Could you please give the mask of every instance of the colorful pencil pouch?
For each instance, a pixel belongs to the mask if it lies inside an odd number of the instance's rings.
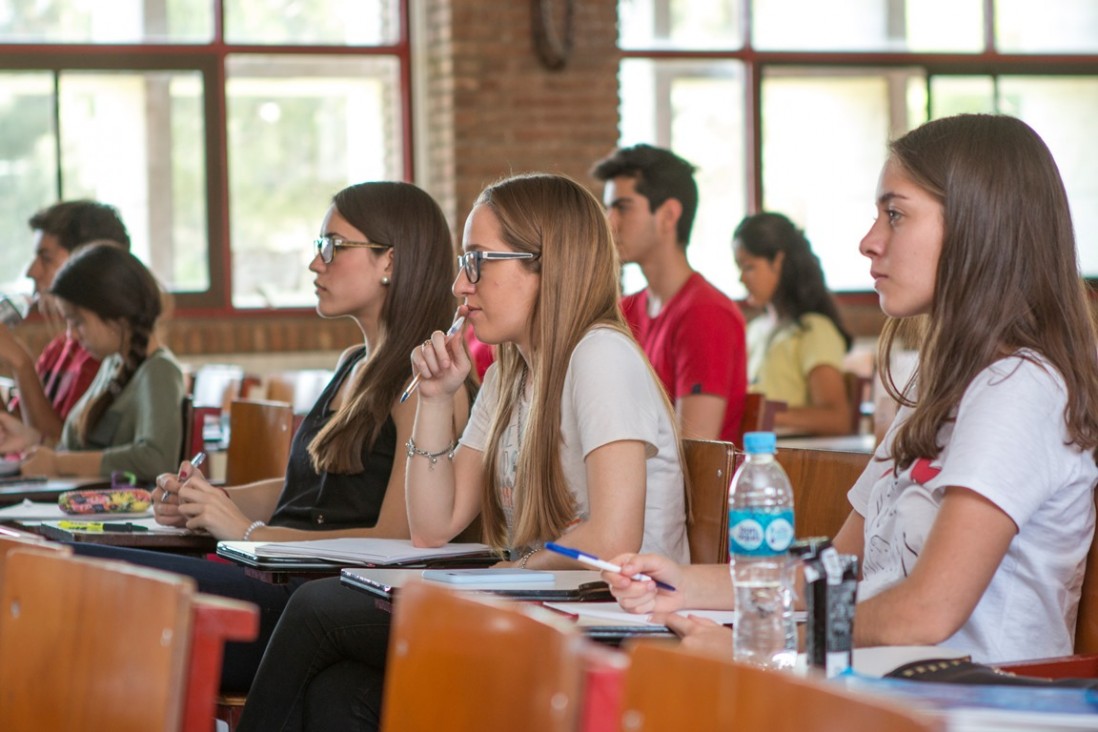
[[[147,489],[133,487],[103,490],[78,490],[63,492],[58,499],[59,507],[65,512],[71,514],[136,513],[147,511],[152,503],[151,493]]]

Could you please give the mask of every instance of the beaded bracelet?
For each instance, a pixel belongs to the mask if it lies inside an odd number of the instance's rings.
[[[432,471],[434,466],[437,462],[439,457],[445,455],[448,459],[452,461],[457,447],[457,441],[453,442],[446,449],[433,453],[417,448],[412,438],[410,436],[405,446],[407,450],[407,456],[411,458],[417,455],[427,458],[430,462],[430,468]]]
[[[520,559],[518,563],[519,568],[526,569],[527,562],[533,555],[540,551],[541,551],[542,547],[537,547],[525,553]]]
[[[242,538],[242,541],[249,541],[252,533],[257,529],[266,526],[265,522],[257,520],[251,523],[245,531]]]

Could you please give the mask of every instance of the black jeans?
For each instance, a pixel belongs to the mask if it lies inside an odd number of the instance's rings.
[[[248,576],[242,567],[221,562],[161,552],[111,547],[82,543],[72,543],[75,554],[123,561],[193,577],[200,592],[251,602],[258,606],[260,611],[259,633],[256,640],[249,643],[231,642],[226,644],[221,681],[222,690],[228,692],[247,692],[255,675],[265,648],[292,594],[303,584],[305,580],[295,580],[282,584],[271,584]]]
[[[383,680],[391,618],[387,603],[341,585],[337,577],[309,582],[292,596],[268,645],[247,700],[237,731],[358,730],[376,730],[379,724]]]

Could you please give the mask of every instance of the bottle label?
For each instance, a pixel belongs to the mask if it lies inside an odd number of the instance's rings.
[[[781,509],[768,511],[736,509],[729,513],[729,549],[731,554],[744,556],[763,557],[773,556],[785,553],[789,549],[794,537],[794,515],[792,509]]]

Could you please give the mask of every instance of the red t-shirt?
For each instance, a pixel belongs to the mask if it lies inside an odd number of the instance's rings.
[[[52,339],[45,347],[36,362],[35,368],[47,396],[55,412],[64,420],[95,378],[100,366],[100,361],[96,359],[81,346],[78,340],[71,338],[66,334],[61,334]],[[13,410],[17,407],[19,400],[16,396],[9,402],[9,409]]]
[[[697,394],[714,395],[726,399],[726,409],[720,439],[740,444],[744,401],[747,394],[745,320],[736,304],[695,272],[653,319],[648,316],[646,290],[624,297],[621,303],[625,317],[673,402],[685,396]]]

